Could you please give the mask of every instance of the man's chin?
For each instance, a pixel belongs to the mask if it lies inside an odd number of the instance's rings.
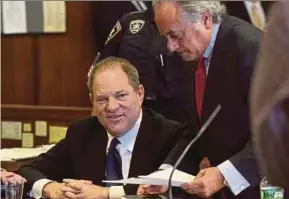
[[[108,130],[111,135],[115,137],[119,137],[123,135],[126,131],[125,128],[121,127],[123,128],[115,127],[110,127],[112,128],[108,128]]]
[[[187,55],[183,55],[180,57],[184,60],[182,61],[188,61],[186,62],[193,61],[195,60],[195,58],[196,57]]]

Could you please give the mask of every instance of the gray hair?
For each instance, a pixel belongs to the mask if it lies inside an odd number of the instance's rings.
[[[226,13],[226,6],[220,3],[220,1],[193,1],[195,0],[187,1],[167,0],[165,1],[172,1],[177,3],[184,10],[185,14],[189,16],[191,22],[194,23],[197,21],[204,12],[208,12],[210,13],[212,17],[213,23],[220,23]],[[166,2],[163,0],[153,0],[152,6],[156,9],[161,2]]]
[[[92,88],[95,76],[96,73],[102,71],[119,67],[125,72],[128,78],[129,82],[129,84],[135,89],[133,90],[137,90],[140,84],[138,72],[134,66],[127,60],[122,58],[114,57],[108,57],[92,65],[87,75],[88,77],[87,86],[90,93],[92,94]]]

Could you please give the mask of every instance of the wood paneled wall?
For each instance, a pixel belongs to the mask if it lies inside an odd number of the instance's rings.
[[[90,117],[91,113],[91,108],[71,107],[51,106],[17,105],[10,105],[2,104],[1,109],[1,121],[15,121],[24,123],[30,123],[32,126],[31,134],[32,132],[34,135],[34,145],[39,146],[45,144],[49,144],[49,129],[47,126],[48,135],[44,137],[35,136],[36,129],[35,128],[35,121],[46,121],[48,125],[58,126],[62,126],[66,127],[73,121],[85,118]],[[22,141],[18,140],[5,139],[1,138],[1,148],[21,147]]]
[[[34,34],[12,35],[1,35],[1,62],[2,71],[1,76],[2,104],[16,104],[39,105],[64,106],[68,106],[89,107],[90,105],[86,84],[87,72],[97,52],[93,30],[91,2],[87,1],[85,2],[66,2],[67,26],[67,32],[59,34]]]

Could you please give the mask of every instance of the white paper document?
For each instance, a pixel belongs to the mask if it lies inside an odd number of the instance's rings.
[[[169,177],[172,170],[172,168],[167,168],[167,169],[155,172],[145,176],[138,176],[138,178],[131,178],[119,180],[109,181],[104,180],[103,182],[114,183],[133,184],[143,184],[158,185],[162,185],[167,186]],[[184,172],[180,171],[176,169],[173,175],[172,180],[172,186],[176,187],[180,187],[183,184],[191,181],[194,180],[195,176],[188,174]]]
[[[5,34],[18,33],[26,33],[27,31],[26,12],[26,8],[25,1],[2,1],[3,25],[3,31]]]
[[[3,161],[9,161],[27,159],[36,157],[42,153],[44,153],[54,146],[55,145],[43,145],[42,147],[32,148],[17,148],[1,149],[0,152],[0,160]]]

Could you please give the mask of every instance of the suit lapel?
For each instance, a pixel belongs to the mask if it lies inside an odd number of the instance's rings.
[[[154,136],[153,135],[154,131],[153,126],[153,122],[146,111],[143,110],[143,117],[135,143],[130,164],[129,177],[135,177],[138,175],[143,175],[147,173],[141,173],[139,172],[146,171],[148,167],[149,168],[150,168],[149,164],[150,156],[151,158],[150,144],[153,140]]]
[[[218,99],[220,89],[222,89],[221,82],[224,77],[224,68],[231,62],[229,62],[231,54],[230,53],[230,46],[233,41],[230,41],[230,28],[231,24],[225,17],[220,26],[219,30],[217,34],[216,41],[213,50],[212,59],[211,57],[208,73],[206,78],[206,82],[203,99],[202,112],[201,124],[203,124],[216,107],[221,103]]]
[[[105,179],[105,175],[106,155],[106,148],[108,139],[107,134],[104,128],[98,123],[94,129],[92,129],[91,135],[90,142],[88,143],[83,155],[84,155],[86,160],[83,164],[85,164],[86,171],[85,172],[87,176],[88,174],[89,179],[92,179],[95,184],[101,184],[101,181]]]

